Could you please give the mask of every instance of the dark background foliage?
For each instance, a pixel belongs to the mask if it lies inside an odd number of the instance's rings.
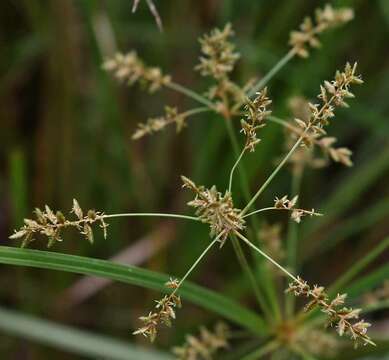
[[[159,32],[145,4],[141,2],[138,12],[132,16],[130,0],[2,0],[0,6],[0,237],[2,244],[15,245],[6,238],[35,207],[46,204],[65,211],[71,208],[72,197],[77,198],[83,207],[100,209],[107,213],[131,211],[170,211],[189,212],[185,205],[188,198],[180,189],[179,174],[186,174],[199,183],[225,187],[234,157],[221,118],[205,114],[193,118],[186,129],[177,137],[172,129],[137,142],[129,140],[137,123],[162,113],[164,104],[176,105],[181,109],[194,105],[190,101],[168,90],[149,96],[136,87],[130,89],[116,84],[100,69],[103,58],[118,49],[125,51],[133,49],[150,64],[160,66],[177,81],[201,92],[206,89],[207,82],[192,71],[199,54],[198,36],[230,21],[236,30],[235,40],[242,57],[232,77],[242,83],[253,75],[260,77],[286,53],[289,31],[297,27],[305,15],[310,15],[323,1],[175,0],[155,1],[163,20],[165,32]],[[313,221],[308,220],[302,225],[299,255],[303,275],[326,285],[388,233],[389,97],[389,2],[385,0],[334,1],[333,5],[349,5],[355,9],[356,17],[350,24],[322,36],[323,49],[313,51],[308,60],[294,59],[269,84],[275,115],[288,118],[287,100],[293,95],[315,96],[322,81],[329,78],[348,61],[357,61],[366,84],[357,88],[350,109],[341,111],[329,130],[339,138],[339,144],[353,149],[355,166],[350,169],[334,164],[324,170],[310,170],[305,173],[301,195],[302,205],[322,210],[329,216]],[[151,304],[156,294],[136,287],[113,284],[78,305],[67,305],[64,291],[78,278],[74,275],[38,270],[0,266],[0,303],[36,315],[132,341],[129,331],[137,326],[137,318]],[[139,259],[142,266],[177,275],[182,274],[208,240],[207,227],[192,224],[146,219],[110,221],[109,237],[105,242],[100,235],[93,246],[71,233],[53,250],[107,259],[147,236],[156,247],[162,247],[153,256]],[[213,253],[192,279],[250,304],[252,298],[240,287],[241,273],[230,248],[226,247],[222,253]],[[283,132],[273,124],[265,128],[258,150],[244,161],[254,190],[266,176],[283,150]],[[0,334],[0,357],[16,359],[77,358],[66,353]],[[184,333],[215,320],[213,315],[188,304],[181,312],[174,330],[164,331],[158,343],[163,347],[182,341]],[[287,193],[290,187],[290,173],[285,169],[260,201],[263,206],[270,203],[275,195]],[[286,222],[286,218],[277,214],[267,220]],[[374,267],[388,260],[388,253],[376,261]],[[32,246],[42,249],[46,244],[36,242]],[[379,312],[377,321],[385,315]]]

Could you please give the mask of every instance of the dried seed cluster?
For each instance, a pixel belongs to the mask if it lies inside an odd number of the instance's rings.
[[[276,209],[285,210],[291,211],[291,219],[296,222],[300,223],[302,217],[307,215],[312,216],[321,216],[322,214],[315,212],[315,210],[314,209],[310,210],[306,210],[298,208],[296,208],[296,206],[298,199],[298,195],[297,195],[290,200],[288,199],[287,195],[286,195],[281,198],[276,197],[274,201],[274,206]]]
[[[342,306],[344,305],[347,294],[338,294],[334,299],[330,301],[329,297],[325,291],[324,287],[320,287],[316,285],[313,288],[300,278],[296,278],[299,281],[295,281],[289,284],[287,291],[292,293],[296,296],[304,296],[312,300],[305,306],[305,311],[309,311],[318,306],[328,317],[328,324],[335,327],[339,335],[347,334],[352,338],[357,346],[359,342],[365,344],[374,344],[367,334],[367,329],[372,325],[363,320],[359,320],[359,314],[362,309],[354,309]]]
[[[254,152],[256,145],[261,141],[257,136],[257,130],[265,126],[264,122],[267,116],[271,115],[271,111],[267,110],[267,108],[272,102],[267,96],[267,88],[265,88],[256,94],[256,98],[252,101],[248,98],[245,108],[245,113],[246,119],[241,119],[241,131],[246,137],[245,149],[251,150],[249,152]]]
[[[352,8],[342,8],[334,9],[329,3],[322,9],[316,9],[315,20],[310,17],[306,17],[300,26],[300,30],[291,32],[290,35],[289,43],[294,51],[301,57],[306,58],[309,56],[309,52],[308,47],[317,48],[321,46],[320,42],[317,36],[326,30],[330,29],[348,22],[353,19],[354,15]]]
[[[44,210],[36,208],[34,212],[37,219],[24,219],[24,225],[16,232],[8,238],[13,239],[23,239],[21,247],[25,247],[31,242],[35,240],[36,235],[40,235],[45,237],[49,240],[47,246],[50,247],[56,242],[62,241],[62,230],[65,228],[72,227],[79,231],[89,242],[93,243],[94,237],[91,225],[99,221],[105,239],[107,235],[107,225],[104,220],[104,214],[93,210],[87,210],[86,215],[79,205],[77,200],[73,198],[73,207],[71,212],[76,216],[77,220],[68,220],[61,211],[54,212],[50,207],[46,205]]]
[[[228,40],[234,35],[231,24],[227,23],[223,30],[217,29],[212,30],[210,34],[205,35],[199,39],[203,56],[200,57],[200,63],[194,68],[198,70],[202,76],[211,76],[217,80],[224,78],[233,70],[236,62],[240,57],[239,53],[234,52],[236,46]]]
[[[163,74],[160,68],[146,66],[138,56],[135,51],[133,51],[126,54],[118,53],[112,58],[105,61],[102,68],[113,74],[116,79],[122,82],[127,82],[129,86],[137,82],[140,82],[147,86],[150,92],[153,93],[171,81],[171,76]]]
[[[139,318],[145,325],[133,332],[134,335],[140,334],[150,339],[151,342],[153,342],[157,335],[158,327],[162,324],[170,327],[172,320],[176,319],[175,310],[177,308],[181,308],[181,297],[175,294],[179,287],[179,283],[177,279],[170,279],[165,285],[168,289],[173,289],[173,291],[170,295],[166,295],[161,299],[156,301],[155,312],[150,312],[147,316],[143,316]]]
[[[184,345],[173,348],[173,352],[177,359],[184,360],[211,360],[216,352],[222,349],[228,348],[228,339],[230,335],[229,329],[227,325],[223,323],[219,323],[215,325],[214,331],[210,331],[204,327],[201,327],[199,336],[197,337],[190,335],[186,336],[186,341]]]
[[[335,116],[334,112],[336,107],[349,107],[345,99],[354,97],[354,94],[350,90],[350,86],[353,84],[362,84],[363,82],[360,75],[356,75],[357,62],[352,65],[347,62],[343,72],[337,71],[333,81],[325,81],[323,85],[320,86],[320,93],[317,97],[321,100],[321,104],[315,104],[309,103],[311,115],[308,123],[300,119],[295,119],[296,123],[304,130],[308,128],[312,130],[316,133],[317,132],[324,134],[322,127],[329,124],[329,120]],[[309,137],[306,138],[309,142]]]
[[[222,244],[220,246],[224,245],[225,241],[230,234],[236,231],[243,230],[245,226],[245,222],[240,214],[240,210],[235,208],[232,199],[230,192],[226,191],[224,195],[218,191],[214,185],[211,189],[207,189],[203,186],[198,186],[191,180],[183,176],[182,175],[183,187],[192,190],[195,194],[195,199],[188,203],[189,206],[196,208],[196,214],[202,222],[210,224],[211,232],[211,236],[221,235],[219,240]]]
[[[185,115],[179,114],[177,108],[173,107],[165,106],[165,115],[160,117],[152,118],[148,119],[147,123],[142,123],[138,124],[138,127],[134,133],[132,139],[136,140],[148,135],[154,134],[154,133],[162,130],[169,125],[175,124],[177,133],[181,131],[186,125],[185,120]]]

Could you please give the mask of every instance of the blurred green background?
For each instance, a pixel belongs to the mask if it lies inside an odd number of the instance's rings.
[[[178,82],[200,92],[206,91],[207,82],[193,71],[199,55],[198,37],[212,28],[231,21],[236,32],[235,41],[242,56],[232,77],[243,84],[250,77],[264,75],[288,50],[288,34],[323,1],[284,0],[275,1],[245,0],[154,0],[164,24],[164,32],[160,33],[145,3],[141,3],[136,14],[131,14],[131,0],[2,0],[0,5],[0,238],[3,245],[19,246],[6,238],[35,207],[47,204],[56,209],[70,210],[72,198],[77,198],[83,207],[101,210],[107,213],[152,211],[190,213],[185,204],[190,196],[180,190],[180,175],[185,174],[201,184],[225,187],[234,157],[221,117],[207,114],[194,117],[179,136],[171,129],[136,142],[130,140],[137,123],[162,113],[164,104],[175,105],[182,110],[194,105],[191,101],[168,90],[150,96],[139,89],[117,85],[101,68],[102,61],[117,50],[126,51],[134,48],[148,64],[160,66]],[[338,144],[352,149],[355,166],[350,169],[334,164],[323,170],[308,170],[305,174],[301,194],[302,205],[323,211],[328,216],[315,220],[308,219],[302,226],[299,258],[305,278],[327,285],[352,263],[388,234],[389,198],[388,186],[389,164],[389,1],[385,0],[332,1],[333,5],[352,6],[355,10],[355,20],[343,27],[324,34],[321,49],[312,51],[309,60],[294,59],[269,83],[269,91],[272,98],[274,115],[285,118],[291,117],[286,103],[292,95],[316,96],[321,81],[328,79],[347,61],[357,61],[366,84],[355,89],[356,99],[351,101],[351,109],[341,110],[328,132],[338,137]],[[77,299],[67,291],[79,277],[69,274],[0,265],[0,301],[2,305],[44,318],[111,336],[129,342],[144,342],[131,336],[130,331],[138,326],[137,317],[147,311],[158,295],[146,290],[121,284],[112,284],[84,299]],[[111,220],[107,241],[99,235],[92,246],[72,232],[53,251],[108,259],[137,244],[137,251],[123,257],[144,267],[180,276],[208,242],[207,226],[151,219]],[[242,275],[230,246],[221,253],[213,253],[192,278],[196,282],[233,296],[249,305],[253,299],[238,285]],[[245,161],[253,190],[263,181],[283,151],[283,131],[275,125],[269,125],[264,129],[261,143],[254,155],[249,155]],[[82,357],[14,337],[0,332],[0,357],[6,359],[78,359]],[[164,349],[181,342],[186,332],[195,332],[199,324],[212,324],[217,317],[188,303],[182,310],[173,329],[161,332],[157,345]],[[260,205],[267,206],[276,196],[290,192],[290,173],[285,169],[261,199]],[[384,310],[375,315],[378,322],[386,323],[386,339],[389,333]],[[287,223],[286,217],[275,214],[265,219]],[[389,258],[386,252],[372,267],[385,263]],[[44,249],[44,242],[35,242],[32,247]]]

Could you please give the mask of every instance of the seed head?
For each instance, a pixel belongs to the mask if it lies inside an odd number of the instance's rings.
[[[222,349],[229,348],[228,339],[230,335],[229,329],[227,325],[223,323],[219,323],[215,325],[214,331],[210,331],[204,327],[201,327],[199,336],[196,337],[192,335],[186,336],[186,342],[181,346],[172,348],[172,350],[177,359],[184,360],[203,360],[213,359],[216,352]]]
[[[143,323],[144,325],[133,332],[133,335],[137,335],[140,334],[150,339],[152,343],[155,339],[158,332],[158,328],[161,324],[170,327],[172,322],[176,317],[175,310],[182,307],[180,296],[176,295],[175,293],[179,286],[179,283],[177,279],[171,279],[164,285],[170,289],[175,289],[170,295],[166,295],[161,299],[156,301],[155,310],[147,315],[139,318]]]
[[[361,309],[355,309],[344,307],[345,300],[347,296],[346,294],[338,294],[331,302],[324,288],[316,285],[312,288],[307,282],[298,277],[296,281],[290,283],[286,292],[290,292],[297,296],[303,296],[309,298],[310,302],[305,307],[305,311],[309,311],[315,307],[319,307],[323,313],[328,314],[328,325],[335,327],[339,335],[342,336],[345,334],[349,335],[357,347],[360,342],[365,345],[369,343],[374,345],[367,333],[367,328],[371,325],[363,320],[356,322],[352,320],[358,320]]]
[[[265,88],[261,91],[256,93],[256,98],[252,101],[248,99],[245,107],[246,113],[246,119],[241,119],[241,131],[246,137],[246,141],[245,148],[250,150],[251,153],[255,150],[255,146],[261,141],[257,137],[257,130],[265,126],[264,122],[267,116],[271,115],[271,111],[267,110],[267,108],[272,102],[267,96],[267,88]]]
[[[133,133],[132,139],[136,140],[148,135],[154,134],[156,132],[161,131],[166,127],[171,124],[175,124],[177,133],[181,131],[186,125],[185,120],[185,116],[179,114],[177,108],[174,108],[167,106],[165,108],[165,115],[160,117],[152,118],[148,119],[146,123],[142,124],[142,123],[138,124],[138,129]]]
[[[235,208],[232,200],[231,193],[227,191],[223,196],[216,188],[214,185],[210,190],[202,186],[198,186],[191,180],[183,176],[181,176],[183,183],[183,187],[192,190],[195,194],[195,199],[188,203],[189,206],[196,208],[196,214],[202,222],[210,224],[211,232],[211,237],[222,234],[219,240],[223,246],[228,236],[236,231],[243,230],[245,222],[240,214],[240,210]]]
[[[72,227],[78,230],[89,242],[93,243],[94,237],[91,225],[98,221],[103,230],[104,238],[107,238],[107,229],[108,225],[105,222],[103,213],[92,210],[89,210],[85,216],[77,200],[73,198],[73,205],[71,213],[74,213],[77,219],[75,220],[70,220],[65,217],[61,211],[54,212],[49,206],[45,206],[44,210],[36,208],[34,212],[37,219],[24,219],[24,225],[16,232],[8,238],[13,239],[24,239],[21,246],[23,247],[27,246],[30,242],[34,241],[36,236],[39,235],[48,238],[48,248],[55,244],[54,243],[62,241],[62,232],[64,228]]]
[[[236,46],[230,42],[228,39],[234,35],[231,24],[227,23],[223,30],[217,29],[212,30],[210,34],[205,35],[199,39],[203,56],[200,57],[200,63],[194,68],[198,70],[202,76],[211,76],[217,80],[224,78],[232,71],[237,60],[239,59],[240,55],[234,52]]]
[[[334,9],[329,3],[322,9],[317,9],[316,12],[315,21],[310,17],[305,18],[298,31],[291,31],[289,42],[296,54],[306,59],[309,55],[308,47],[317,48],[321,46],[318,35],[327,30],[344,24],[353,19],[354,14],[352,8],[344,8]]]
[[[156,91],[171,81],[171,76],[163,74],[160,68],[156,67],[150,67],[144,64],[135,51],[133,51],[126,54],[118,53],[112,58],[105,61],[102,68],[113,74],[114,77],[121,82],[127,82],[128,85],[132,85],[137,82],[143,82],[148,88],[151,93]]]

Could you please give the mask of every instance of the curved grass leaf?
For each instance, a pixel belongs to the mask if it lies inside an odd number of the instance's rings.
[[[354,263],[333,285],[329,290],[331,294],[335,294],[338,291],[345,285],[351,281],[357,275],[371,263],[389,247],[389,237],[386,237],[364,257]]]
[[[382,285],[385,280],[389,278],[389,264],[384,264],[376,270],[361,278],[353,282],[345,291],[351,298],[355,298],[366,292],[367,292],[378,286]]]
[[[51,252],[0,246],[0,263],[7,264],[40,268],[63,271],[87,275],[94,275],[159,291],[166,292],[164,284],[170,277],[164,274],[154,272],[132,266],[117,264],[109,261],[77,256]],[[180,291],[180,295],[185,299],[193,303],[220,315],[229,320],[257,334],[266,334],[266,327],[264,321],[259,315],[239,305],[238,303],[215,292],[189,282],[185,282]]]
[[[69,326],[60,325],[50,321],[44,320],[15,311],[10,310],[0,307],[0,331],[20,337],[58,348],[74,354],[86,356],[94,359],[99,358],[99,359],[106,358],[114,360],[168,360],[173,358],[167,354],[149,350],[144,350],[124,342],[107,337],[80,330]]]

